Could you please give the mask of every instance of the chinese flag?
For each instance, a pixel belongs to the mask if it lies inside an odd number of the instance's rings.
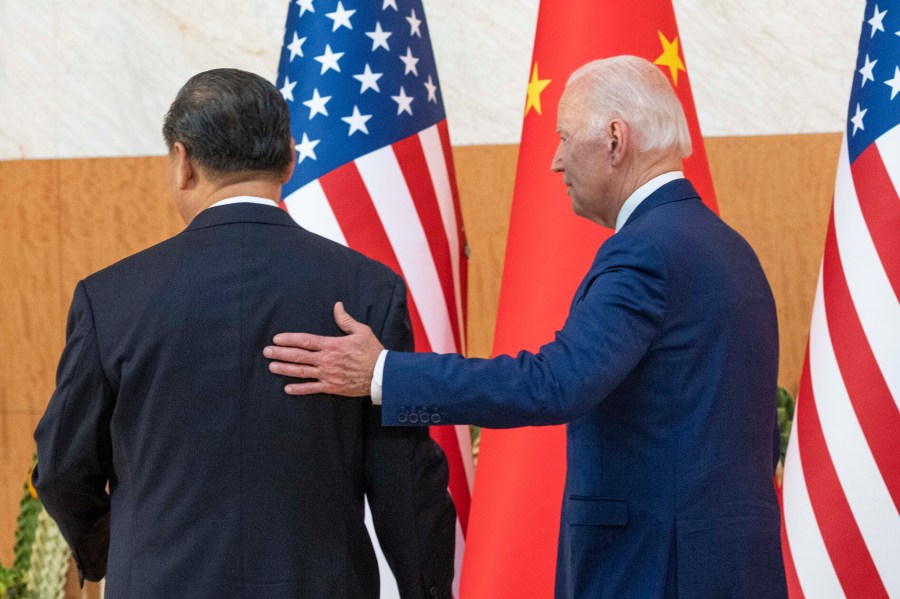
[[[574,215],[560,175],[549,171],[557,143],[556,108],[570,72],[591,60],[622,54],[636,55],[655,63],[667,75],[683,105],[693,141],[693,154],[685,163],[685,172],[710,208],[716,209],[715,197],[695,110],[671,0],[618,1],[614,0],[543,0],[540,5],[525,113],[493,351],[495,355],[538,350],[563,325],[573,295],[603,241],[613,232]],[[461,599],[493,599],[497,597],[548,598],[553,596],[559,518],[565,474],[565,431],[562,426],[483,431],[461,583]]]

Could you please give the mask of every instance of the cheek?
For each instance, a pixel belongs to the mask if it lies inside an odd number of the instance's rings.
[[[593,174],[590,161],[582,154],[576,152],[572,152],[572,156],[570,162],[570,168],[578,177],[583,182],[591,181]]]

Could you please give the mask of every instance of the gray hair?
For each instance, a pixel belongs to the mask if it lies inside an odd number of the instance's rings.
[[[626,121],[634,131],[638,152],[665,151],[677,152],[681,158],[687,158],[692,152],[691,140],[682,106],[663,73],[649,61],[634,56],[622,55],[593,61],[584,65],[571,74],[566,86],[583,79],[586,86],[584,93],[586,105],[590,111],[589,134],[598,137],[610,119],[617,118]]]

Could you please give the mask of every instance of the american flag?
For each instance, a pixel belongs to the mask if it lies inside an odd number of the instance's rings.
[[[900,6],[895,2],[867,2],[849,106],[847,126],[840,153],[833,204],[813,311],[809,342],[785,468],[783,492],[786,567],[792,597],[900,597],[900,353],[900,165]]]
[[[465,352],[466,249],[440,85],[421,0],[296,0],[290,3],[276,84],[290,108],[298,159],[293,177],[283,188],[283,206],[301,226],[381,261],[403,276],[409,291],[408,302],[417,351]],[[468,427],[432,427],[431,434],[444,450],[450,465],[450,491],[458,513],[455,592],[457,596],[468,516],[472,475],[471,445]]]

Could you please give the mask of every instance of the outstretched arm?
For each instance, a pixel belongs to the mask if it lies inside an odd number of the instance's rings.
[[[383,424],[418,424],[423,418],[444,424],[467,423],[497,428],[565,423],[586,414],[620,384],[647,353],[658,332],[666,311],[666,261],[653,242],[619,241],[614,237],[606,242],[581,287],[563,329],[537,353],[521,352],[517,357],[499,356],[491,360],[465,359],[455,354],[416,354],[390,351],[385,362],[383,396]],[[354,396],[367,395],[380,348],[368,328],[352,320],[337,306],[338,323],[349,335],[337,339],[304,334],[278,335],[277,343],[297,346],[293,348],[266,347],[267,357],[301,364],[271,363],[271,371],[290,376],[315,378],[318,382],[287,385],[286,391],[292,395],[324,392]]]

